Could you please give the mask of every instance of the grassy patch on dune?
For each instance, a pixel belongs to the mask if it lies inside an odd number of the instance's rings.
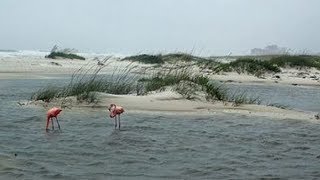
[[[249,58],[241,58],[229,63],[223,64],[222,63],[218,65],[213,69],[215,73],[216,72],[222,72],[220,71],[227,72],[235,71],[239,73],[246,73],[254,75],[259,77],[260,76],[268,72],[272,72],[276,73],[281,71],[280,68],[269,61],[263,61],[255,59]]]
[[[259,77],[266,73],[276,73],[281,72],[281,68],[291,67],[300,68],[315,68],[320,69],[320,56],[302,55],[284,55],[282,56],[271,56],[267,59],[261,60],[260,57],[252,58],[254,57],[239,58],[235,61],[228,63],[217,63],[210,67],[215,73],[222,72],[229,72],[234,71],[239,73],[246,73],[254,75]]]
[[[136,68],[130,65],[124,68],[115,68],[113,73],[108,75],[103,75],[99,74],[102,68],[108,65],[107,59],[99,66],[94,66],[86,69],[82,68],[74,73],[69,83],[62,87],[48,86],[39,90],[32,95],[32,100],[41,100],[49,102],[55,98],[63,98],[71,96],[75,96],[78,101],[97,102],[97,92],[101,92],[113,94],[130,94],[145,95],[152,91],[162,91],[168,88],[180,94],[187,99],[197,99],[209,101],[222,101],[231,102],[235,105],[245,104],[260,103],[259,98],[253,97],[249,97],[246,93],[240,92],[236,92],[230,95],[229,90],[222,84],[212,80],[198,69],[211,69],[212,73],[234,71],[240,73],[248,73],[259,77],[266,73],[276,73],[281,72],[281,67],[312,67],[320,69],[320,56],[287,56],[273,56],[267,60],[263,60],[252,58],[240,58],[229,63],[223,63],[217,62],[211,59],[201,58],[189,54],[177,53],[176,54],[156,55],[145,55],[131,56],[123,59],[146,63],[167,64],[164,66],[161,65],[152,75],[147,76],[140,74],[130,72]]]
[[[143,63],[148,64],[162,64],[167,63],[186,62],[198,62],[207,61],[207,59],[202,57],[194,56],[190,54],[184,53],[170,53],[168,54],[163,54],[151,55],[145,54],[130,56],[124,58],[121,60],[126,60],[130,61]]]
[[[284,56],[275,57],[271,58],[269,62],[280,67],[298,67],[303,68],[305,67],[310,68],[314,67],[315,68],[320,69],[320,56],[302,55],[292,56],[288,55],[284,55]]]
[[[170,69],[166,71],[161,71],[148,78],[143,78],[138,81],[145,83],[144,84],[145,92],[154,91],[160,91],[164,90],[169,87],[183,96],[184,98],[192,100],[193,99],[197,99],[209,101],[221,101],[232,102],[236,106],[242,104],[249,104],[260,103],[259,98],[251,98],[244,93],[234,93],[231,95],[229,95],[228,90],[224,85],[217,82],[211,81],[208,77],[195,73],[197,74],[192,73],[192,70],[188,69],[191,67],[187,67],[183,68],[176,68]]]
[[[207,59],[202,57],[191,55],[193,54],[183,53],[171,53],[163,55],[163,58],[165,62],[170,62],[174,63],[179,62],[198,62],[207,61]]]
[[[162,55],[158,54],[160,55],[156,55],[140,54],[142,55],[129,56],[122,59],[123,60],[129,60],[134,62],[138,62],[148,64],[163,64],[164,62],[162,56]]]
[[[48,58],[55,59],[59,58],[74,59],[85,60],[85,58],[81,56],[74,54],[70,53],[58,52],[51,52],[50,54],[45,57]]]
[[[90,68],[85,70],[83,67],[81,68],[73,74],[70,81],[67,85],[62,87],[58,87],[48,86],[39,90],[32,95],[31,99],[36,100],[41,100],[49,102],[55,98],[63,98],[73,96],[77,97],[77,101],[85,101],[89,103],[96,102],[97,98],[96,92],[101,92],[113,94],[127,94],[135,92],[136,88],[137,76],[133,75],[130,73],[135,67],[129,65],[129,66],[123,69],[117,68],[114,71],[111,75],[100,75],[99,73],[105,66],[93,66]],[[104,63],[107,61],[105,59]]]
[[[276,73],[281,72],[281,68],[290,67],[305,68],[309,68],[313,67],[319,69],[320,69],[320,56],[302,55],[288,55],[252,56],[247,56],[239,57],[234,61],[227,63],[216,62],[214,57],[208,58],[200,57],[185,53],[170,53],[168,54],[163,54],[153,55],[143,54],[134,56],[130,56],[122,59],[122,60],[126,60],[144,63],[151,64],[156,64],[160,65],[165,64],[174,64],[181,63],[180,66],[186,64],[187,66],[194,65],[198,66],[201,69],[208,69],[212,71],[212,73],[227,72],[231,72],[246,73],[254,75],[259,77],[266,73]],[[215,58],[219,60],[219,57]]]
[[[232,96],[228,95],[228,89],[222,84],[212,81],[208,77],[194,71],[193,70],[194,66],[180,66],[174,65],[170,68],[162,68],[149,77],[131,73],[134,68],[136,67],[129,65],[123,68],[115,68],[113,73],[108,75],[102,75],[98,73],[108,64],[107,59],[102,63],[106,65],[94,66],[86,69],[81,68],[73,74],[69,83],[61,87],[48,86],[39,90],[32,95],[32,100],[41,100],[49,102],[56,98],[76,97],[78,101],[83,102],[94,103],[98,101],[97,92],[101,92],[113,94],[130,94],[145,95],[152,91],[160,91],[165,90],[168,88],[182,95],[184,98],[192,100],[196,99],[206,101],[226,101],[231,102],[235,105],[246,103],[255,103],[257,100],[248,99],[246,95],[242,94],[233,94]]]
[[[59,48],[56,44],[52,49],[49,55],[45,56],[47,58],[55,59],[59,58],[74,59],[85,60],[85,58],[81,56],[75,54],[76,50],[74,49],[67,48],[63,49],[59,49]]]

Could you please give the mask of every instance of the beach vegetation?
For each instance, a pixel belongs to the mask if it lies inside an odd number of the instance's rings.
[[[126,57],[121,60],[126,60],[130,61],[143,63],[148,64],[162,64],[167,63],[186,62],[204,62],[208,61],[208,59],[201,57],[195,56],[191,54],[185,53],[171,53],[167,54],[159,54],[155,55],[143,54],[131,56]]]
[[[192,54],[185,53],[181,53],[177,52],[179,53],[171,53],[162,55],[163,58],[165,62],[169,62],[173,63],[180,62],[196,62],[207,61],[207,59],[202,57],[192,55]]]
[[[164,62],[164,61],[161,54],[155,55],[141,54],[139,55],[129,56],[122,59],[123,60],[129,60],[133,62],[136,62],[148,64],[163,64]]]
[[[281,72],[281,68],[293,67],[301,69],[302,68],[315,68],[320,69],[320,56],[304,55],[279,55],[277,56],[268,56],[268,58],[263,57],[263,61],[260,56],[254,57],[243,57],[231,62],[227,63],[221,63],[215,62],[210,64],[206,64],[209,69],[213,70],[214,73],[225,72],[236,72],[240,74],[245,73],[251,74],[255,76],[260,77],[266,73],[277,73]]]
[[[245,93],[235,93],[229,96],[228,89],[225,85],[209,79],[209,77],[192,72],[192,70],[188,69],[192,67],[187,67],[183,68],[173,68],[166,71],[160,71],[155,74],[149,78],[143,78],[138,81],[145,83],[144,84],[145,92],[147,93],[151,91],[162,91],[169,87],[173,87],[172,89],[187,99],[201,99],[201,97],[204,97],[206,101],[223,101],[234,102],[235,105],[245,104],[247,103],[251,104],[256,103],[260,103],[257,98],[252,98],[248,97]]]
[[[98,97],[97,92],[113,94],[128,94],[145,95],[153,91],[160,91],[167,90],[168,88],[180,94],[183,98],[192,100],[197,99],[207,101],[223,101],[234,102],[235,105],[246,103],[256,103],[257,99],[248,99],[245,94],[234,94],[230,96],[225,85],[210,79],[209,77],[197,72],[193,70],[194,66],[178,66],[179,63],[172,65],[172,67],[168,67],[157,70],[152,75],[145,75],[131,72],[137,67],[133,66],[131,62],[127,67],[115,68],[111,74],[100,74],[100,72],[107,64],[108,66],[107,59],[103,61],[103,65],[96,65],[89,68],[84,68],[85,66],[76,71],[71,77],[70,81],[65,85],[60,87],[54,86],[48,86],[39,90],[33,94],[31,98],[34,100],[41,100],[49,102],[56,98],[76,97],[77,101],[81,102],[94,103],[98,102]]]
[[[57,45],[55,45],[52,49],[49,55],[48,55],[44,57],[54,59],[60,58],[73,59],[85,60],[85,58],[74,53],[77,50],[67,48],[63,49],[59,49]]]
[[[42,100],[48,102],[56,98],[64,98],[68,97],[73,96],[77,97],[77,100],[82,102],[85,101],[89,103],[97,102],[97,96],[96,92],[101,92],[113,94],[127,94],[135,92],[136,89],[137,75],[129,73],[136,67],[129,65],[125,68],[115,68],[113,73],[110,75],[101,75],[100,72],[105,66],[93,66],[90,68],[85,70],[83,66],[73,74],[70,81],[67,85],[60,87],[54,87],[50,85],[46,87],[39,90],[32,95],[31,99],[36,100]]]
[[[315,68],[320,69],[320,56],[304,55],[282,55],[284,56],[280,56],[271,58],[269,62],[272,64],[276,65],[279,67],[295,67],[302,68],[307,67],[305,68],[310,68],[314,67]]]
[[[246,73],[254,75],[258,77],[259,77],[268,72],[276,73],[281,72],[280,68],[269,61],[262,61],[257,59],[251,58],[240,58],[235,61],[233,61],[229,63],[221,63],[217,65],[217,66],[213,68],[213,71],[217,73],[222,71],[223,72],[230,72],[234,71],[240,74],[241,73]]]
[[[233,106],[238,106],[242,104],[261,104],[262,102],[262,100],[257,96],[249,96],[247,92],[248,91],[235,91],[233,94],[228,96],[228,101],[233,103]]]
[[[60,88],[55,87],[55,86],[50,85],[44,88],[39,89],[38,91],[32,94],[32,99],[37,100],[43,100],[45,102],[49,102],[56,97],[56,95],[60,92]]]
[[[71,53],[69,54],[62,52],[51,52],[49,55],[45,56],[47,58],[56,59],[60,58],[73,59],[85,60],[85,58],[81,56],[74,54]]]

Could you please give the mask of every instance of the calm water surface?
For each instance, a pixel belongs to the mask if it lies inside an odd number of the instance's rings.
[[[106,113],[99,110],[90,110],[86,112],[66,110],[61,114],[60,123],[63,129],[46,133],[44,129],[45,123],[45,110],[41,108],[29,108],[17,106],[17,101],[29,98],[34,90],[50,82],[54,84],[57,80],[0,80],[0,179],[256,179],[269,178],[292,179],[320,179],[320,123],[316,122],[290,119],[276,120],[259,117],[255,118],[238,115],[230,115],[186,116],[155,113],[151,114],[125,113],[122,117],[123,127],[121,131],[113,130],[113,122],[106,117]],[[319,111],[319,89],[315,88],[258,86],[240,86],[247,89],[252,93],[257,93],[263,98],[276,101],[293,107],[309,111]]]

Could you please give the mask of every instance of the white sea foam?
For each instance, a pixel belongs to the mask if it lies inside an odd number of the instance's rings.
[[[33,50],[18,50],[16,51],[0,51],[0,57],[17,57],[30,56],[41,57],[47,55],[49,52]]]

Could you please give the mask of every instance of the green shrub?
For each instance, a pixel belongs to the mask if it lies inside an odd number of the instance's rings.
[[[142,55],[131,56],[123,58],[122,60],[130,60],[136,62],[144,63],[149,64],[163,64],[164,62],[161,55],[154,55],[140,54]]]
[[[226,91],[227,92],[226,88],[221,85],[216,84],[214,83],[210,83],[208,82],[205,86],[205,90],[207,94],[206,97],[206,98],[208,101],[217,99],[218,100],[223,101],[227,100],[227,95]]]
[[[170,63],[181,62],[192,62],[192,61],[200,63],[201,62],[205,62],[209,61],[208,59],[200,57],[185,53],[171,53],[169,54],[164,54],[152,55],[144,54],[132,56],[129,56],[122,59],[123,60],[127,60],[144,63],[149,64],[162,64],[166,62],[172,62]]]
[[[274,64],[280,67],[287,67],[285,66],[294,67],[313,67],[319,69],[320,69],[320,58],[319,56],[301,55],[293,56],[287,55],[283,55],[285,56],[274,57],[270,59],[270,63],[273,64]]]
[[[169,61],[174,62],[189,62],[193,61],[197,62],[202,61],[206,61],[207,59],[201,57],[190,55],[192,54],[182,53],[172,53],[163,55],[162,56],[165,62],[168,62],[166,61],[171,62]]]
[[[60,58],[73,59],[85,60],[85,58],[81,56],[74,54],[70,53],[58,52],[51,52],[50,54],[45,57],[47,58],[56,59],[60,57]]]
[[[235,71],[239,73],[248,73],[259,77],[260,76],[267,72],[273,72],[277,73],[282,71],[275,65],[269,61],[263,61],[250,58],[241,58],[229,63],[223,64],[219,64],[219,65],[215,67],[214,71],[216,72],[220,72],[221,71],[226,72]]]
[[[183,98],[190,100],[195,99],[196,91],[198,90],[197,86],[198,88],[197,84],[194,83],[190,81],[183,81],[179,82],[179,84],[176,84],[173,89],[174,90],[180,94],[181,94]]]
[[[58,94],[61,90],[61,88],[54,87],[50,85],[50,86],[40,89],[34,93],[32,95],[32,99],[38,100],[42,100],[46,102],[50,102],[53,98],[57,97]]]
[[[138,78],[135,76],[130,74],[131,70],[135,67],[126,67],[125,70],[121,70],[115,69],[111,76],[105,75],[99,75],[99,73],[103,68],[105,66],[99,66],[95,68],[97,69],[91,68],[88,69],[94,69],[93,73],[89,73],[89,71],[81,68],[73,74],[69,84],[63,87],[59,88],[55,88],[48,86],[39,90],[32,95],[31,99],[35,100],[39,100],[50,101],[54,98],[63,98],[71,96],[76,96],[78,101],[96,102],[96,96],[95,92],[102,92],[114,94],[128,94],[134,92],[136,89],[136,82]]]

